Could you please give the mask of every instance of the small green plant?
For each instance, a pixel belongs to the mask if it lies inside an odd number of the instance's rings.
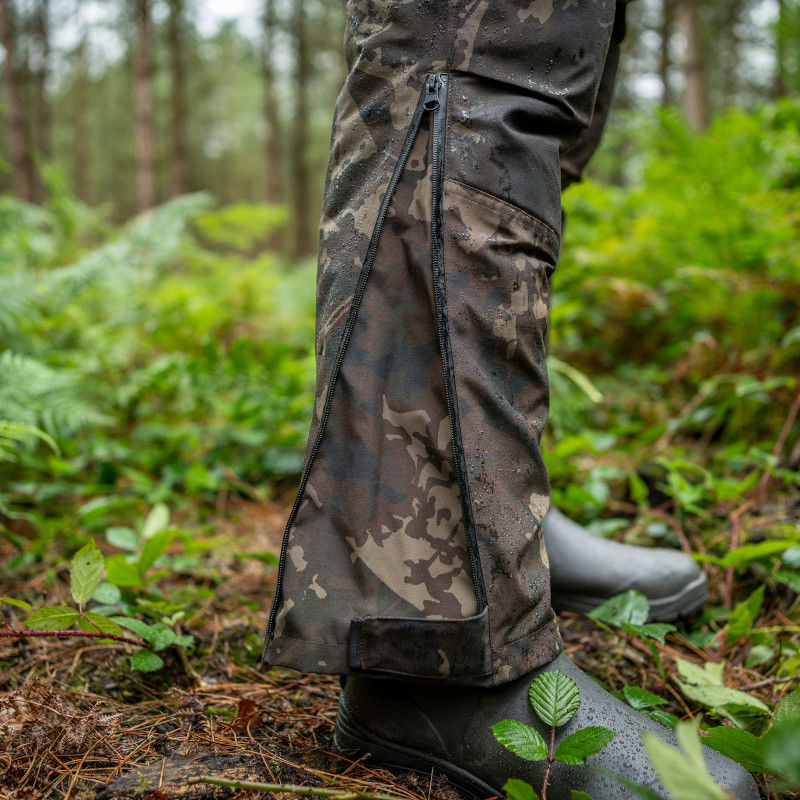
[[[504,720],[492,726],[493,733],[498,742],[515,754],[527,760],[547,762],[541,790],[541,800],[546,800],[552,765],[557,761],[566,764],[582,764],[591,756],[601,751],[615,736],[614,732],[604,727],[592,726],[575,731],[555,746],[556,730],[572,718],[580,706],[579,690],[574,680],[558,670],[543,672],[530,684],[529,697],[532,708],[545,725],[550,727],[549,745],[535,728],[516,720]],[[510,779],[503,788],[510,800],[539,800],[539,796],[530,785],[520,779]],[[572,797],[583,800],[589,797],[585,793],[574,791]]]
[[[164,553],[175,532],[168,528],[169,514],[164,506],[156,506],[147,518],[140,534],[143,543],[131,557],[130,563],[117,560],[116,555],[106,559],[92,540],[74,555],[70,563],[70,591],[74,606],[52,605],[33,610],[28,602],[8,597],[0,597],[0,602],[28,612],[22,627],[14,627],[2,616],[5,629],[0,631],[1,638],[55,637],[62,638],[76,636],[135,645],[138,649],[131,657],[131,668],[140,671],[157,671],[165,665],[158,653],[172,646],[187,649],[195,643],[192,636],[176,632],[173,627],[185,612],[157,597],[135,596],[125,599],[120,587],[131,593],[126,587],[142,587],[156,576],[144,576]],[[131,616],[135,613],[156,618],[153,623]],[[134,639],[128,632],[140,637]],[[128,569],[119,567],[123,562]]]

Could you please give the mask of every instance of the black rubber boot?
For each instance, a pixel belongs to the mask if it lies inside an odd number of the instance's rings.
[[[515,719],[535,727],[548,742],[551,733],[537,718],[527,697],[531,681],[542,671],[558,669],[576,681],[582,704],[569,723],[557,729],[556,744],[575,731],[590,726],[605,726],[618,734],[604,749],[581,765],[553,764],[547,795],[548,800],[570,800],[572,789],[586,792],[595,800],[632,800],[637,796],[596,769],[600,767],[666,795],[647,756],[641,734],[648,730],[675,745],[673,733],[614,698],[562,654],[545,668],[492,689],[426,684],[352,676],[348,677],[340,701],[334,743],[340,749],[371,753],[375,762],[401,770],[411,770],[429,776],[432,770],[445,774],[460,791],[471,798],[503,797],[506,780],[512,777],[527,781],[540,793],[546,763],[526,761],[505,749],[495,740],[490,726],[504,719]],[[706,747],[705,758],[713,778],[737,800],[758,800],[759,794],[753,778],[740,765]]]
[[[668,621],[690,616],[702,608],[709,596],[705,577],[696,562],[682,552],[668,549],[632,546],[595,536],[552,507],[541,524],[550,565],[552,603],[554,610],[586,613],[613,596],[634,588],[646,596],[650,602],[651,620]]]

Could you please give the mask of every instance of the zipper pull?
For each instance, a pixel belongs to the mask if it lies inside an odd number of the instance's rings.
[[[428,111],[436,110],[440,105],[441,93],[443,85],[443,78],[438,74],[432,74],[427,77],[425,85],[425,98],[423,104],[424,109]]]

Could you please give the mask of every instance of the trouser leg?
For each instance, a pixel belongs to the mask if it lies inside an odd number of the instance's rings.
[[[269,662],[324,673],[373,672],[485,686],[509,680],[552,660],[560,649],[540,528],[550,493],[538,443],[547,415],[546,349],[550,276],[557,262],[560,230],[560,157],[590,124],[614,20],[614,2],[431,0],[424,2],[351,2],[347,35],[351,69],[336,110],[320,238],[317,316],[317,398],[300,491],[288,523],[263,657]]]

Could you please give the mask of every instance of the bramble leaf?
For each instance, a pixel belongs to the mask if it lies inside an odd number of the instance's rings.
[[[580,699],[577,685],[574,681],[559,670],[542,672],[532,683],[529,692],[530,701],[535,711],[545,724],[559,726],[564,724],[573,716],[580,706]]]
[[[497,741],[510,751],[523,758],[533,761],[538,761],[547,758],[548,752],[548,747],[541,735],[533,728],[521,722],[514,720],[504,720],[492,726],[492,731]]]
[[[102,554],[96,546],[94,542],[90,542],[78,551],[72,559],[70,565],[70,587],[73,600],[78,604],[84,604],[90,600],[100,584],[102,580],[104,568],[104,559]]]
[[[591,726],[574,732],[563,740],[555,750],[555,759],[566,764],[582,764],[591,756],[601,751],[617,734],[607,728],[596,726]]]

